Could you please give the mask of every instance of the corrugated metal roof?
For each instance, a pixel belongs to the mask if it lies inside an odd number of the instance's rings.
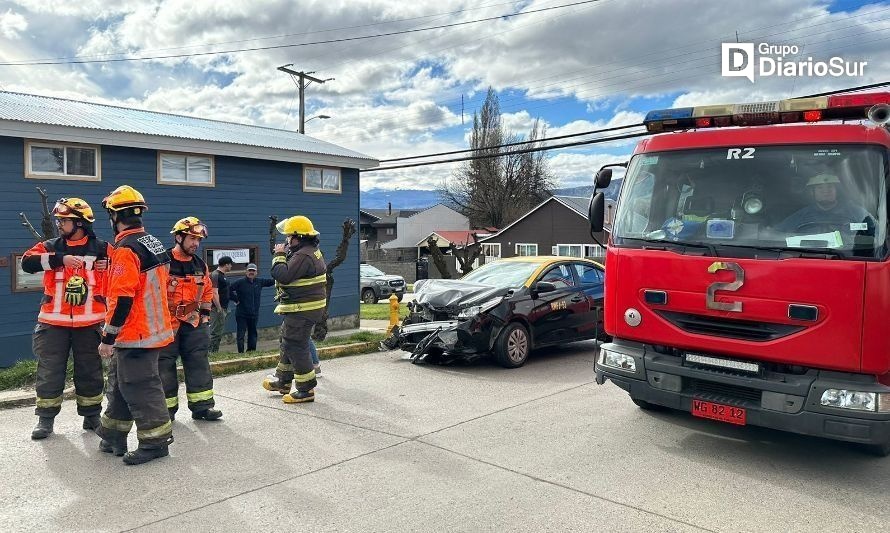
[[[278,149],[290,151],[367,160],[376,163],[376,158],[292,131],[177,115],[66,99],[19,93],[0,91],[0,119],[32,123],[196,140]]]

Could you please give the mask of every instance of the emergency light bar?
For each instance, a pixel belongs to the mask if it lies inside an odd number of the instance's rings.
[[[792,99],[767,102],[701,106],[650,111],[643,121],[648,131],[652,133],[702,128],[737,126],[747,126],[804,122],[816,122],[826,120],[845,120],[870,119],[880,124],[890,121],[890,92],[867,93]]]

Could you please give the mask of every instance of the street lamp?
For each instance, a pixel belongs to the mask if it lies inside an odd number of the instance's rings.
[[[309,118],[305,120],[304,124],[309,122],[314,119],[318,118],[319,119],[330,119],[331,117],[327,115],[321,114]]]

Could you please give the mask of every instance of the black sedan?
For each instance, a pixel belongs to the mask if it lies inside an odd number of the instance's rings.
[[[472,360],[491,353],[503,367],[514,368],[524,365],[532,349],[540,347],[605,337],[602,324],[603,314],[604,266],[591,260],[565,257],[537,256],[505,259],[486,264],[458,280],[423,280],[415,283],[415,300],[408,304],[411,313],[383,344],[390,349],[398,348],[412,352],[411,361],[448,363],[459,359]]]

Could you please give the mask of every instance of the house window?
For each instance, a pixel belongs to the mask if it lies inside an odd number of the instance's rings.
[[[215,180],[215,162],[212,156],[192,154],[166,153],[158,152],[158,184],[179,185],[214,186]]]
[[[598,245],[584,245],[585,253],[584,257],[591,258],[601,258],[605,257],[606,249]]]
[[[252,244],[239,245],[235,243],[230,245],[210,246],[204,248],[205,261],[211,271],[217,267],[219,259],[224,256],[228,256],[232,258],[233,262],[232,269],[227,275],[242,275],[246,274],[246,268],[247,264],[252,263],[259,265],[258,256],[259,247]]]
[[[538,245],[533,243],[532,244],[526,243],[516,243],[515,248],[515,256],[538,256]]]
[[[386,228],[385,234],[388,235],[394,235],[394,228]]]
[[[32,141],[25,141],[26,178],[95,181],[101,181],[99,147],[86,145],[47,143]]]
[[[500,243],[496,243],[492,244],[482,243],[482,255],[486,257],[486,263],[501,258],[501,247]]]
[[[42,291],[44,272],[32,273],[24,272],[21,265],[23,254],[13,254],[14,268],[11,269],[13,278],[11,286],[14,293],[23,292]]]
[[[556,248],[557,248],[556,256],[574,257],[581,258],[583,251],[583,246],[579,244],[557,244]]]
[[[307,192],[342,193],[341,173],[339,168],[308,167],[304,167],[304,173],[303,190]]]

